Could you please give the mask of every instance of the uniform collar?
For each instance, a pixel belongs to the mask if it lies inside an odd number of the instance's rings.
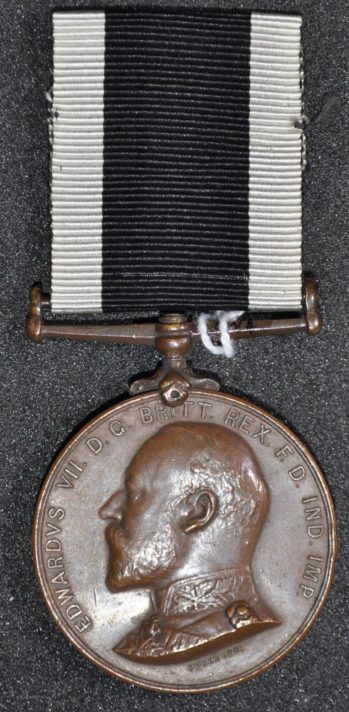
[[[240,567],[220,570],[216,572],[180,579],[170,584],[165,594],[161,596],[163,602],[158,612],[161,617],[184,615],[188,614],[192,615],[225,607],[233,600],[240,599],[250,600],[254,597],[255,589],[249,567]]]

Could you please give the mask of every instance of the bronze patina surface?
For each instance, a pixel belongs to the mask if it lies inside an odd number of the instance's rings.
[[[34,559],[42,593],[54,618],[71,642],[87,657],[108,672],[130,682],[160,691],[197,692],[225,687],[259,674],[288,653],[312,625],[327,595],[333,572],[336,543],[334,511],[324,478],[307,449],[285,425],[261,409],[238,398],[206,390],[191,390],[185,402],[173,407],[166,406],[158,393],[137,396],[114,406],[87,424],[65,447],[49,471],[37,503],[34,528]]]

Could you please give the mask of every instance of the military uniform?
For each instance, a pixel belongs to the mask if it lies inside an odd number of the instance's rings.
[[[182,579],[171,584],[162,597],[161,607],[135,630],[130,632],[115,646],[114,652],[139,661],[153,663],[187,660],[205,653],[207,648],[219,647],[235,643],[243,637],[259,632],[272,625],[279,623],[266,607],[257,594],[249,567],[242,569],[229,569],[205,575]]]

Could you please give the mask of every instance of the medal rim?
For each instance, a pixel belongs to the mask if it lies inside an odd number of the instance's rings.
[[[122,400],[104,410],[86,423],[69,437],[54,459],[42,482],[37,499],[34,512],[32,535],[32,552],[35,574],[43,600],[55,623],[68,641],[86,658],[100,669],[114,678],[156,692],[182,694],[202,694],[228,688],[257,677],[268,670],[286,657],[298,643],[302,641],[315,623],[329,594],[333,580],[338,544],[336,525],[336,515],[329,487],[322,471],[309,449],[289,427],[265,409],[241,397],[206,389],[191,389],[190,393],[202,397],[208,396],[224,401],[251,408],[259,415],[271,421],[287,435],[300,449],[315,473],[327,507],[329,552],[326,577],[322,586],[322,591],[304,625],[278,653],[265,661],[256,668],[236,676],[233,680],[219,682],[203,687],[183,687],[163,685],[138,678],[127,673],[117,670],[95,653],[70,629],[56,607],[54,599],[47,583],[41,556],[40,522],[42,514],[51,483],[62,460],[86,432],[116,411],[128,405],[137,405],[160,397],[158,391],[154,391]]]

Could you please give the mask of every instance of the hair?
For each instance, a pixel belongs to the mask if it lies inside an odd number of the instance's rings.
[[[160,458],[159,467],[165,472],[170,472],[175,479],[175,486],[171,488],[170,498],[174,507],[187,499],[190,495],[194,495],[205,489],[211,490],[216,496],[218,503],[217,521],[222,528],[234,528],[239,537],[244,530],[254,528],[257,535],[265,517],[268,500],[268,491],[260,467],[252,450],[242,437],[224,426],[207,423],[169,423],[144,443],[140,450],[156,447]],[[165,441],[161,447],[160,440]]]

